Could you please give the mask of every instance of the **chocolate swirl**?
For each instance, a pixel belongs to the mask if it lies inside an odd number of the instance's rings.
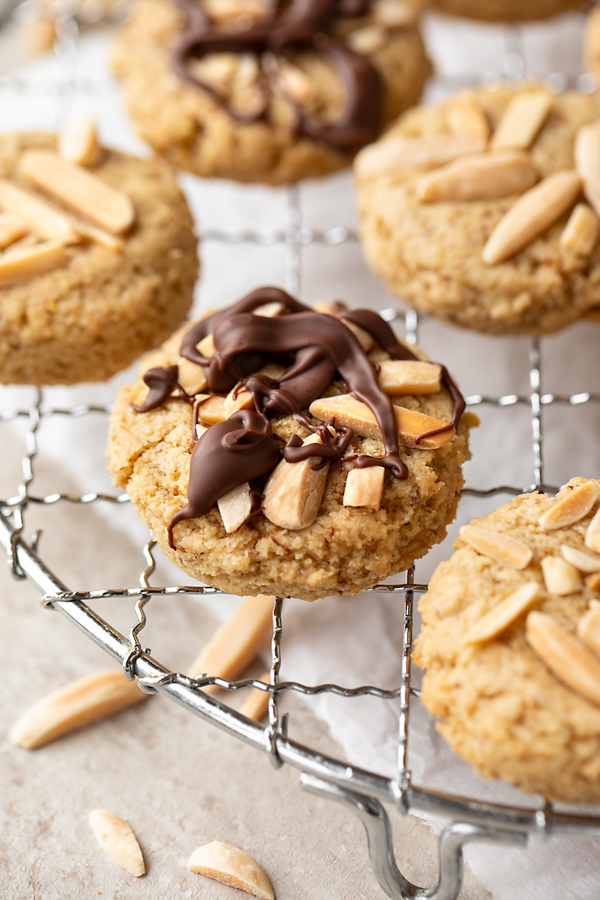
[[[381,130],[383,118],[383,85],[378,72],[365,56],[355,52],[343,41],[329,36],[327,32],[332,17],[354,17],[368,12],[370,0],[292,0],[287,4],[273,0],[265,16],[257,23],[241,31],[228,32],[214,28],[209,18],[195,0],[174,0],[184,13],[184,32],[172,55],[171,66],[179,77],[203,91],[236,122],[253,122],[266,118],[269,106],[272,80],[278,76],[278,61],[291,50],[316,50],[330,62],[342,82],[345,103],[336,121],[321,124],[309,119],[295,100],[285,95],[294,111],[295,129],[297,133],[328,144],[343,153],[353,153],[377,138]],[[242,112],[231,107],[212,86],[195,77],[190,70],[188,61],[223,52],[255,53],[261,61],[262,70],[257,86],[261,95],[261,101],[255,110]],[[262,65],[263,53],[274,57],[273,66]]]

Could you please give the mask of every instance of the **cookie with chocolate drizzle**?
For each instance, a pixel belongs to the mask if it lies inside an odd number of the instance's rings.
[[[112,480],[126,491],[168,557],[197,579],[237,594],[271,593],[311,600],[333,593],[354,594],[405,568],[442,538],[454,514],[462,482],[461,465],[468,456],[467,435],[474,418],[464,414],[464,400],[444,366],[425,360],[397,338],[388,324],[374,310],[349,310],[340,302],[317,312],[275,287],[264,287],[178,333],[144,363],[139,381],[121,389],[111,421],[108,455]]]
[[[322,175],[348,165],[356,151],[377,138],[385,124],[418,100],[430,69],[418,28],[418,0],[180,0],[141,0],[132,20],[117,38],[114,56],[115,71],[124,80],[130,115],[141,136],[178,166],[200,175],[279,184]]]

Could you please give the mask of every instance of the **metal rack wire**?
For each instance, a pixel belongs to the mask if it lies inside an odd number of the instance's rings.
[[[42,606],[60,613],[121,664],[128,678],[137,677],[141,690],[161,693],[208,721],[267,754],[275,768],[287,763],[301,770],[301,786],[352,808],[362,821],[367,832],[372,868],[383,891],[391,898],[453,900],[459,895],[462,877],[462,848],[465,843],[478,840],[523,845],[531,834],[600,834],[600,817],[559,812],[549,802],[536,809],[500,805],[444,794],[413,784],[407,758],[410,729],[411,697],[419,694],[411,682],[411,660],[414,596],[425,591],[428,585],[416,582],[414,564],[400,583],[374,586],[370,593],[387,592],[397,598],[403,637],[400,685],[388,691],[369,684],[351,689],[338,684],[309,685],[281,680],[284,600],[278,597],[273,607],[270,684],[252,679],[231,681],[209,676],[191,678],[166,668],[141,645],[140,637],[147,621],[147,607],[154,596],[212,596],[221,592],[205,586],[153,586],[151,581],[155,566],[153,540],[143,547],[145,566],[135,587],[72,592],[45,564],[37,549],[38,531],[26,541],[27,511],[37,506],[107,503],[119,506],[128,502],[127,495],[90,492],[80,495],[57,492],[39,494],[34,491],[40,432],[52,417],[86,418],[91,415],[108,416],[110,406],[88,404],[54,407],[45,389],[38,389],[32,405],[0,408],[0,424],[22,419],[26,425],[21,479],[13,496],[0,501],[0,544],[5,549],[14,577],[31,581],[42,594]],[[308,695],[328,693],[348,698],[365,695],[399,702],[397,767],[393,778],[323,755],[288,736],[288,717],[280,713],[279,698],[292,692]],[[557,490],[544,481],[542,412],[545,407],[589,406],[600,403],[600,395],[585,391],[565,396],[543,392],[541,339],[529,341],[528,389],[518,394],[467,396],[468,408],[488,406],[498,410],[529,409],[533,476],[529,485],[498,485],[487,489],[465,488],[464,494],[480,498],[531,490]],[[302,248],[318,243],[333,248],[358,239],[350,228],[339,226],[320,231],[304,226],[297,187],[287,189],[287,220],[284,228],[232,231],[207,230],[201,236],[203,241],[224,244],[252,243],[258,246],[284,246],[286,258],[286,290],[298,296]],[[417,810],[444,816],[450,822],[439,837],[439,881],[434,888],[425,889],[410,883],[401,873],[394,859],[390,819],[383,802],[391,803],[401,815]],[[230,693],[251,687],[269,693],[268,723],[264,726],[248,719],[204,689],[212,685]],[[133,600],[135,621],[127,636],[117,630],[92,607],[116,596]],[[402,318],[407,341],[416,344],[421,319],[415,312],[390,309],[381,313],[389,322]],[[508,48],[504,75],[523,74],[522,55],[514,39]],[[59,50],[69,63],[75,48],[73,25],[59,31]],[[67,78],[64,98],[71,98],[74,86]],[[12,90],[27,91],[22,81],[13,81]]]

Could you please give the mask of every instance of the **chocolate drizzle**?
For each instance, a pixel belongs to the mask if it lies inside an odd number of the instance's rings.
[[[327,33],[332,17],[353,17],[366,14],[370,4],[369,0],[290,0],[288,4],[273,0],[265,16],[257,23],[241,31],[225,31],[214,28],[208,17],[195,0],[174,0],[185,15],[184,32],[172,55],[172,68],[179,77],[205,92],[237,122],[253,122],[266,118],[269,106],[272,80],[277,78],[280,59],[292,50],[316,50],[328,60],[341,80],[344,92],[344,105],[339,117],[333,122],[322,124],[308,118],[298,103],[286,93],[286,98],[294,110],[295,130],[300,134],[328,144],[343,153],[353,153],[377,138],[381,130],[383,118],[383,86],[378,72],[365,56],[353,51],[344,41],[330,37]],[[257,54],[261,67],[261,74],[257,83],[262,102],[254,110],[242,112],[231,107],[212,86],[195,77],[190,71],[189,60],[225,52]],[[264,54],[268,60],[271,55],[271,65],[264,65]]]
[[[379,386],[376,368],[344,321],[353,322],[370,334],[378,345],[396,360],[418,359],[409,348],[399,343],[389,325],[372,310],[349,310],[337,303],[334,316],[317,313],[278,288],[267,287],[251,292],[239,302],[198,322],[184,336],[180,350],[183,357],[205,368],[209,392],[222,395],[237,386],[251,393],[254,410],[242,410],[208,429],[194,444],[191,461],[187,505],[174,516],[169,525],[169,543],[173,546],[173,528],[179,521],[205,515],[225,493],[244,483],[267,476],[282,457],[293,463],[315,456],[317,468],[332,460],[341,461],[352,437],[352,430],[344,427],[337,436],[330,434],[329,424],[313,423],[304,412],[338,378],[342,379],[351,393],[372,410],[381,431],[385,452],[382,457],[358,456],[357,467],[377,465],[390,469],[396,478],[405,479],[409,473],[399,454],[397,426],[392,402]],[[158,407],[177,388],[184,399],[194,402],[177,383],[177,366],[149,370],[143,378],[150,389],[145,402],[135,410],[143,413]],[[270,418],[292,416],[322,441],[303,445],[299,435],[292,436],[281,451],[271,430]],[[442,366],[444,383],[453,398],[452,422],[430,435],[457,427],[465,402],[448,373]],[[285,370],[275,379],[257,371],[269,360],[279,362]],[[257,315],[252,312],[265,304],[281,303],[281,310],[275,318]],[[211,332],[215,351],[211,358],[204,357],[196,346]],[[193,430],[195,438],[198,404],[194,403]]]

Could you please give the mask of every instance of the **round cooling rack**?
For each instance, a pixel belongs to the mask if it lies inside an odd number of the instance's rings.
[[[121,664],[128,679],[136,678],[142,691],[163,694],[198,716],[267,754],[274,768],[287,764],[299,768],[302,787],[353,809],[365,827],[373,871],[384,893],[393,898],[456,900],[462,881],[462,848],[467,842],[480,841],[524,845],[530,836],[600,835],[600,817],[561,811],[548,802],[536,808],[494,804],[435,791],[413,783],[408,766],[407,750],[411,731],[411,700],[420,692],[411,682],[411,663],[414,597],[427,589],[413,565],[399,583],[376,585],[369,593],[386,593],[394,597],[402,633],[402,668],[399,686],[386,690],[371,685],[349,688],[333,683],[310,685],[280,679],[284,630],[285,599],[276,598],[273,606],[270,679],[268,684],[254,679],[231,681],[213,676],[189,677],[162,665],[140,642],[154,596],[211,596],[221,592],[204,586],[153,586],[154,544],[151,540],[143,548],[146,564],[136,586],[73,592],[44,562],[37,549],[37,534],[26,540],[27,511],[41,505],[108,503],[123,507],[128,501],[127,495],[97,494],[35,493],[36,466],[43,455],[38,439],[48,421],[63,417],[85,420],[89,415],[109,416],[110,406],[86,404],[53,406],[51,392],[39,389],[31,406],[0,405],[0,426],[18,419],[24,426],[22,477],[12,496],[0,501],[0,541],[16,579],[29,579],[41,593],[43,607],[60,613]],[[280,713],[279,698],[288,693],[337,695],[348,698],[368,696],[399,703],[396,774],[391,778],[325,755],[288,736],[288,716]],[[520,393],[467,396],[468,409],[489,409],[511,426],[511,416],[518,412],[529,416],[531,483],[495,485],[484,490],[466,486],[463,493],[479,504],[497,495],[514,495],[530,490],[557,491],[544,481],[543,412],[551,407],[558,415],[576,406],[590,411],[600,403],[600,394],[584,391],[564,395],[543,391],[542,358],[545,339],[522,341],[527,360],[527,380]],[[285,288],[294,295],[299,295],[302,249],[317,244],[332,248],[357,242],[353,229],[341,225],[319,231],[303,224],[299,188],[287,189],[287,224],[282,228],[231,231],[203,230],[202,242],[226,245],[250,243],[260,247],[279,245],[285,249],[286,266]],[[382,802],[392,804],[401,817],[414,811],[443,817],[449,822],[439,837],[439,879],[435,888],[418,887],[405,878],[395,862],[390,818]],[[205,689],[214,685],[228,693],[251,688],[269,693],[268,721],[265,726],[247,718]],[[95,610],[110,598],[130,599],[136,616],[128,635],[118,631]],[[390,323],[400,319],[408,342],[416,343],[421,320],[412,310],[401,314],[390,308],[381,314]],[[506,58],[505,75],[521,76],[524,71],[523,57],[515,43],[514,31]],[[71,28],[64,29],[70,43],[59,48],[67,58],[76,48]],[[562,84],[561,76],[551,75],[551,84]],[[25,91],[22,81],[17,81],[14,90]]]

